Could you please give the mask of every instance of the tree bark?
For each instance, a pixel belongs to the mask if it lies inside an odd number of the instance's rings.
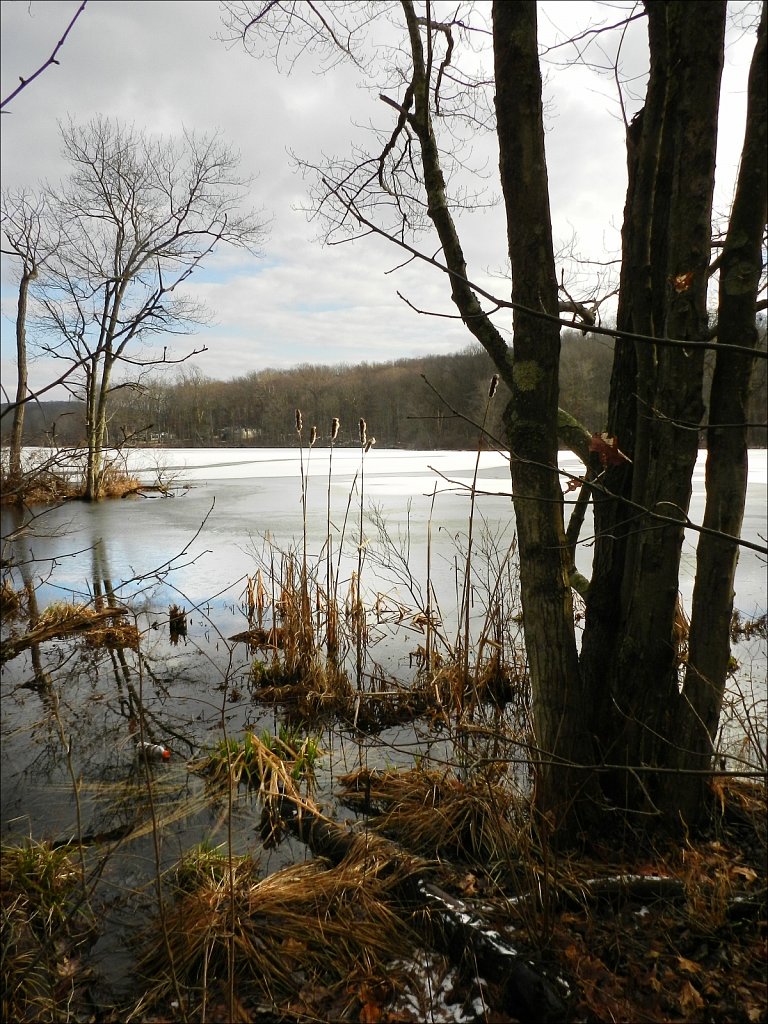
[[[734,204],[720,264],[717,337],[722,349],[717,352],[711,395],[707,447],[705,527],[734,536],[741,534],[747,482],[747,403],[754,360],[743,354],[728,352],[729,344],[758,346],[755,309],[762,267],[761,246],[767,211],[768,177],[768,141],[766,137],[768,81],[766,69],[766,8],[764,4],[749,79],[746,130]],[[686,672],[677,730],[682,760],[690,767],[704,769],[710,767],[721,708],[730,652],[730,634],[738,545],[725,538],[703,533],[699,538]],[[686,820],[695,820],[702,805],[702,783],[695,779],[693,785],[686,786],[680,810]]]
[[[725,3],[694,3],[647,4],[651,66],[646,108],[630,132],[630,186],[625,214],[620,326],[637,333],[691,340],[687,349],[618,342],[610,408],[620,447],[632,457],[632,467],[610,474],[606,482],[641,507],[678,518],[682,525],[661,526],[642,516],[630,518],[620,503],[598,506],[597,580],[589,603],[581,666],[592,687],[600,688],[597,741],[603,758],[629,766],[614,779],[610,795],[629,811],[676,821],[679,809],[662,800],[662,780],[632,775],[631,765],[669,766],[678,760],[675,724],[679,694],[674,626],[677,607],[680,558],[693,471],[698,452],[698,428],[703,412],[703,352],[696,343],[707,340],[707,290],[720,76],[722,71]],[[681,794],[687,781],[677,778],[676,789]]]
[[[23,441],[24,420],[28,387],[27,349],[26,340],[26,325],[29,285],[38,276],[37,266],[25,264],[19,286],[16,329],[17,371],[17,386],[10,441],[9,464],[9,472],[12,480],[20,480],[22,473],[22,465],[21,452]]]
[[[570,560],[564,531],[562,495],[557,472],[560,326],[516,312],[514,318],[514,360],[510,377],[511,397],[505,413],[520,558],[521,596],[533,702],[534,734],[540,757],[536,780],[537,807],[564,833],[570,831],[583,812],[584,777],[579,766],[591,761],[575,638],[571,589],[569,583]],[[497,128],[500,150],[500,174],[505,206],[512,277],[512,300],[524,306],[557,314],[558,292],[553,250],[544,139],[540,70],[538,65],[536,4],[495,2],[493,8]]]

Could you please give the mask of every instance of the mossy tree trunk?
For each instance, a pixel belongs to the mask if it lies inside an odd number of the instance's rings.
[[[540,320],[517,310],[514,315],[511,397],[505,412],[520,560],[521,597],[533,701],[534,734],[537,750],[536,796],[539,809],[565,828],[582,817],[580,795],[588,792],[581,766],[590,762],[586,713],[588,709],[581,686],[570,583],[570,555],[565,539],[561,485],[553,466],[557,466],[560,329],[558,322]],[[512,300],[524,307],[557,315],[558,304],[544,139],[541,77],[538,63],[536,4],[496,2],[493,7],[497,129],[512,278]]]

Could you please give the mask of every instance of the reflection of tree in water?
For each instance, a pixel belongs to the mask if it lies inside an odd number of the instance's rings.
[[[177,764],[196,746],[187,734],[187,720],[174,721],[173,728],[149,707],[142,691],[145,678],[152,679],[152,699],[168,700],[169,690],[147,671],[140,648],[134,651],[120,642],[119,632],[106,629],[98,636],[85,633],[54,643],[33,642],[4,667],[8,679],[20,679],[12,693],[23,712],[31,742],[18,750],[19,786],[46,782],[48,796],[57,785],[72,798],[83,798],[85,815],[81,825],[85,834],[102,834],[116,830],[130,831],[145,824],[150,787],[158,814],[165,815],[165,804],[181,807],[191,795],[186,773],[173,772],[173,783],[135,753],[140,742],[167,742],[172,735]],[[23,584],[25,624],[31,634],[41,619],[39,561],[35,560],[24,513],[13,508],[12,554],[17,583]],[[94,537],[90,549],[89,607],[98,612],[113,610],[124,617],[128,611],[114,584],[107,547],[102,537]],[[40,702],[39,714],[21,694],[24,688],[35,692]],[[71,782],[64,782],[70,767],[76,774],[76,793]]]

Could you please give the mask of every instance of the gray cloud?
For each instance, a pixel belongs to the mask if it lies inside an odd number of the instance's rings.
[[[348,152],[351,138],[364,139],[363,124],[390,116],[351,68],[339,67],[320,75],[310,62],[299,62],[290,77],[280,76],[269,61],[250,58],[239,45],[227,46],[215,38],[223,32],[217,2],[107,2],[91,0],[59,55],[59,61],[22,92],[1,119],[3,187],[35,186],[39,180],[57,181],[65,170],[60,156],[57,121],[71,114],[82,120],[98,113],[112,115],[153,132],[176,133],[183,127],[202,132],[220,131],[242,154],[242,172],[254,176],[253,201],[273,222],[261,261],[244,261],[241,254],[221,253],[189,288],[209,305],[215,322],[197,337],[172,341],[173,349],[190,342],[209,346],[196,363],[204,373],[224,378],[266,366],[387,360],[416,354],[455,351],[472,340],[457,321],[417,316],[396,297],[398,287],[418,306],[445,313],[453,313],[444,279],[435,271],[412,265],[394,275],[385,273],[404,259],[403,254],[371,240],[324,249],[314,239],[318,228],[294,208],[306,200],[306,185],[290,166],[288,149],[314,160]],[[625,184],[623,130],[610,81],[580,69],[550,68],[548,73],[550,182],[556,235],[566,242],[575,232],[579,251],[604,259],[617,244]],[[2,4],[2,96],[6,95],[47,58],[77,6],[76,0]],[[510,284],[491,275],[506,262],[502,212],[492,209],[460,217],[472,277],[506,296]],[[618,20],[617,5],[553,3],[544,5],[543,30],[567,29],[586,13]],[[4,268],[2,352],[12,351],[14,300],[12,271]],[[753,42],[747,36],[736,41],[727,61],[738,94]],[[624,58],[629,74],[641,70],[645,26],[640,23],[628,36]],[[472,138],[473,158],[493,172],[498,161],[492,137]],[[723,144],[722,170],[732,178],[740,143],[730,138]],[[724,120],[726,131],[739,130],[737,113]],[[46,372],[40,366],[32,372],[35,386],[44,382]],[[426,239],[422,246],[431,256],[435,243]]]

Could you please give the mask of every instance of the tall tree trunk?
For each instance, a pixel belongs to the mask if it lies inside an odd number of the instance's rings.
[[[535,739],[539,754],[536,787],[537,806],[566,832],[578,821],[584,778],[579,767],[591,761],[586,725],[587,709],[581,687],[569,580],[570,561],[564,532],[562,495],[557,472],[560,326],[515,311],[514,320],[514,359],[510,383],[512,395],[505,412],[520,559],[521,591],[526,646],[532,690]],[[495,2],[493,6],[497,128],[500,150],[500,173],[505,205],[512,276],[512,300],[524,306],[557,315],[558,295],[553,250],[544,139],[540,68],[538,63],[536,4],[527,0],[515,3]]]
[[[630,188],[625,215],[620,327],[639,333],[692,341],[686,349],[635,343],[633,353],[619,341],[612,385],[611,416],[622,447],[633,459],[631,470],[611,474],[607,482],[652,514],[638,515],[615,503],[598,509],[597,578],[590,598],[582,658],[583,673],[593,687],[601,687],[598,742],[603,759],[629,766],[614,778],[611,795],[630,811],[676,819],[676,807],[660,806],[662,783],[646,769],[674,764],[678,757],[674,724],[679,697],[674,633],[684,518],[689,507],[692,471],[698,454],[698,426],[702,417],[703,353],[697,343],[706,339],[708,330],[706,305],[719,90],[723,51],[725,3],[647,3],[651,68],[646,108],[630,134]],[[612,519],[624,524],[616,535],[610,528]],[[662,523],[652,513],[668,517],[672,522]]]
[[[86,500],[95,500],[97,469],[93,440],[95,435],[96,411],[97,403],[98,357],[94,353],[84,365],[86,378],[85,393],[85,420],[87,449],[86,454],[86,466],[84,496]]]
[[[758,334],[755,322],[755,307],[762,266],[761,246],[767,211],[768,172],[766,40],[766,8],[764,4],[749,79],[746,130],[735,199],[720,264],[718,323],[718,349],[711,394],[707,447],[705,527],[737,538],[741,532],[747,484],[747,407],[753,359],[744,354],[728,352],[728,345],[757,346]],[[730,633],[738,544],[721,536],[702,533],[698,545],[687,666],[677,731],[681,750],[680,763],[701,771],[710,767],[722,703],[730,649]],[[703,776],[694,776],[685,788],[680,810],[686,820],[694,820],[702,804]]]
[[[85,498],[90,501],[98,501],[102,496],[103,489],[104,455],[104,447],[107,428],[107,407],[114,359],[108,351],[104,356],[99,376],[98,369],[94,373],[94,379],[98,378],[98,383],[92,383],[92,394],[89,406],[90,413],[88,439],[88,467]]]
[[[9,464],[10,479],[20,480],[22,472],[21,452],[23,441],[23,432],[28,386],[27,350],[26,339],[26,324],[29,284],[37,277],[38,271],[36,266],[29,267],[25,265],[19,286],[16,329],[17,371],[17,386],[10,441]]]

